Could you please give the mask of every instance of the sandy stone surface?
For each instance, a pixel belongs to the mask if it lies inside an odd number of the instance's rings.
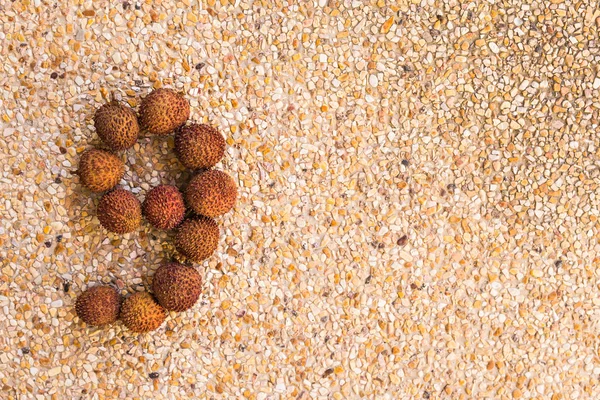
[[[600,9],[595,1],[320,0],[308,1],[255,0],[101,1],[0,0],[0,379],[0,399],[418,399],[600,399],[599,183]],[[216,254],[197,266],[204,279],[202,298],[189,312],[171,313],[159,331],[141,335],[130,332],[119,322],[105,328],[87,327],[74,313],[75,297],[89,286],[103,282],[117,285],[123,295],[148,289],[154,270],[173,255],[172,234],[156,231],[145,222],[137,232],[117,236],[102,229],[95,214],[99,196],[82,188],[75,172],[81,152],[100,143],[92,123],[93,111],[113,95],[137,109],[143,96],[161,86],[184,92],[192,107],[192,120],[217,126],[229,145],[219,168],[231,174],[239,185],[239,200],[234,210],[218,220],[222,233]],[[183,186],[191,177],[173,153],[173,137],[142,136],[133,148],[120,154],[127,166],[121,185],[143,200],[149,189],[161,183]]]

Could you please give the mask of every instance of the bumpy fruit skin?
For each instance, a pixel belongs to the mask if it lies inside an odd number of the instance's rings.
[[[122,188],[118,188],[108,193],[107,193],[100,199],[97,210],[97,216],[102,226],[109,231],[114,233],[121,234],[132,232],[140,226],[142,215],[140,201],[130,192]]]
[[[136,114],[132,109],[124,105],[115,102],[103,105],[95,112],[94,120],[96,131],[101,140],[114,150],[124,150],[133,146],[137,141],[139,134],[139,127]]]
[[[202,285],[202,278],[195,268],[175,263],[167,263],[158,268],[154,276],[152,284],[152,289],[160,305],[168,310],[180,312],[190,309],[197,301],[201,293]]]
[[[175,246],[178,251],[191,261],[199,262],[209,257],[217,249],[220,232],[217,223],[211,218],[203,216],[198,216],[186,220],[181,224],[175,238]]]
[[[125,299],[121,307],[121,312],[120,317],[126,327],[132,331],[140,333],[152,331],[160,327],[166,317],[166,312],[164,308],[158,304],[151,294],[144,292],[138,292]]]
[[[82,184],[90,190],[94,192],[101,192],[111,189],[118,184],[124,174],[125,170],[123,161],[115,155],[107,151],[96,149],[89,149],[81,155],[78,173],[80,177]]]
[[[149,191],[142,205],[143,214],[151,225],[158,229],[165,230],[169,230],[175,228],[183,221],[185,213],[185,206],[183,196],[177,187],[169,185],[160,185]]]
[[[168,135],[184,124],[190,116],[190,107],[188,101],[181,95],[170,89],[162,88],[153,91],[147,96],[143,100],[140,107],[140,121],[141,127],[147,130],[151,133],[159,135]]]
[[[215,170],[211,170],[200,173],[192,178],[186,190],[186,201],[189,207],[196,213],[214,218],[227,212],[232,209],[235,204],[237,193],[237,188],[234,180],[227,174],[221,171]]]
[[[88,325],[99,326],[109,324],[114,322],[118,319],[121,303],[121,297],[117,291],[113,288],[108,286],[94,286],[79,295],[76,301],[75,309],[78,317]]]
[[[175,138],[175,151],[180,162],[186,167],[190,169],[211,168],[223,158],[226,145],[225,140],[218,130],[211,126],[203,124],[192,124],[181,127],[177,132]]]

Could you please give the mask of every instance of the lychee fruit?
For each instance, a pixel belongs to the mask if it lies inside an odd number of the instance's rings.
[[[152,283],[152,289],[160,305],[166,309],[172,311],[182,312],[192,307],[197,301],[201,293],[202,285],[202,278],[196,269],[192,267],[176,263],[166,263],[159,267],[155,273]]]
[[[183,221],[185,213],[185,206],[183,196],[177,187],[169,185],[159,185],[148,192],[142,206],[142,211],[144,216],[153,227],[162,230],[169,230],[175,228]]]
[[[94,120],[96,131],[100,139],[113,150],[117,151],[127,149],[133,146],[137,141],[139,134],[139,127],[137,117],[134,111],[129,107],[117,102],[111,102],[100,107],[95,113]]]
[[[158,304],[153,296],[146,292],[136,292],[125,299],[121,307],[120,317],[126,327],[134,332],[142,333],[155,330],[161,326],[166,317],[166,312],[164,308]]]
[[[99,286],[94,286],[89,288],[78,296],[75,307],[76,312],[79,318],[87,324],[94,326],[99,326],[109,324],[114,322],[118,319],[121,303],[121,296],[114,288],[104,285]]]
[[[144,98],[140,106],[140,117],[139,119],[141,127],[153,134],[160,135],[168,135],[184,124],[190,116],[190,107],[188,101],[180,94],[171,89],[162,88],[153,91]]]
[[[132,232],[140,226],[142,215],[140,202],[134,194],[122,188],[118,188],[105,194],[100,200],[97,209],[97,216],[102,226],[109,231],[114,233],[121,234]]]
[[[220,233],[217,223],[211,218],[203,216],[198,216],[186,220],[181,224],[175,238],[175,246],[178,252],[191,261],[199,262],[209,257],[217,249]]]
[[[183,165],[190,169],[211,168],[223,158],[226,145],[225,140],[219,131],[215,128],[209,125],[201,124],[190,124],[182,127],[176,132],[175,139],[175,151],[178,158]]]
[[[185,192],[185,198],[188,205],[193,211],[199,214],[211,217],[216,217],[226,213],[234,207],[237,195],[237,187],[235,182],[232,177],[222,171],[214,170],[209,170],[198,174],[192,178]]]
[[[115,155],[107,151],[98,149],[89,149],[82,154],[80,160],[79,168],[77,172],[83,185],[90,190],[94,192],[101,192],[111,189],[118,184],[124,175],[125,169],[123,161]]]

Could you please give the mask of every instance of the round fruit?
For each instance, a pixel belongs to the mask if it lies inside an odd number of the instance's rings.
[[[225,213],[232,209],[235,204],[237,193],[237,188],[234,180],[227,174],[221,171],[215,170],[209,170],[193,177],[190,182],[186,190],[186,200],[190,208],[195,212],[199,214],[211,217],[216,217]]]
[[[159,135],[168,135],[185,123],[189,117],[190,113],[190,109],[188,101],[181,95],[170,89],[162,88],[153,91],[147,96],[143,100],[140,107],[140,123],[142,128],[146,129],[151,133]]]
[[[130,192],[121,188],[116,189],[107,193],[100,199],[97,210],[97,216],[102,226],[109,231],[118,234],[122,234],[134,231],[141,223],[142,214],[140,201]]]
[[[166,317],[166,312],[164,308],[158,304],[152,296],[146,292],[138,292],[125,299],[122,305],[120,317],[126,327],[135,332],[148,332],[157,329],[164,321]]]
[[[79,295],[76,301],[75,309],[78,317],[88,325],[97,326],[103,325],[115,322],[118,319],[121,302],[121,297],[115,289],[109,286],[94,286]]]
[[[217,223],[211,218],[203,216],[197,216],[197,217],[185,220],[180,226],[175,239],[175,246],[178,251],[191,261],[199,262],[209,257],[214,252],[218,245],[219,235],[219,229]]]
[[[133,110],[127,106],[115,102],[102,105],[95,113],[94,120],[96,131],[101,140],[114,150],[123,150],[131,147],[136,143],[139,133],[139,129],[137,117]]]
[[[195,268],[175,263],[167,263],[158,268],[153,278],[152,289],[160,305],[168,310],[180,312],[184,311],[192,307],[197,301],[201,293],[202,283],[202,278]]]
[[[147,195],[142,205],[143,214],[151,225],[158,229],[165,230],[173,229],[181,223],[184,217],[185,211],[185,206],[183,196],[177,187],[169,185],[160,185],[150,190]]]
[[[90,149],[81,154],[79,169],[77,173],[80,177],[82,184],[90,190],[94,192],[100,192],[108,190],[116,186],[123,176],[125,171],[124,164],[120,158],[113,154],[107,151],[96,149]]]
[[[203,124],[191,124],[181,127],[177,132],[175,138],[175,151],[181,163],[186,167],[190,169],[211,168],[223,158],[226,143],[223,137],[216,128]]]

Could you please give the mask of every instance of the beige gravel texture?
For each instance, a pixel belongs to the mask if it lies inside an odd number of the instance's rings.
[[[0,399],[513,399],[598,399],[600,370],[599,193],[600,7],[596,1],[321,0],[309,1],[254,0],[103,1],[0,0],[0,316]],[[93,112],[113,94],[135,108],[152,88],[165,86],[185,93],[192,106],[192,120],[218,126],[229,144],[220,168],[231,174],[240,186],[236,209],[219,219],[222,234],[218,251],[198,268],[205,281],[200,301],[187,313],[171,313],[159,331],[137,336],[118,323],[101,329],[86,327],[74,313],[76,295],[97,282],[113,282],[125,295],[149,287],[153,271],[173,254],[172,235],[156,231],[146,223],[136,232],[120,236],[103,231],[94,212],[100,196],[82,188],[75,171],[81,151],[99,143],[92,121]],[[184,185],[190,175],[175,158],[172,137],[143,136],[133,148],[121,154],[128,167],[121,184],[142,199],[150,188],[161,183]]]

